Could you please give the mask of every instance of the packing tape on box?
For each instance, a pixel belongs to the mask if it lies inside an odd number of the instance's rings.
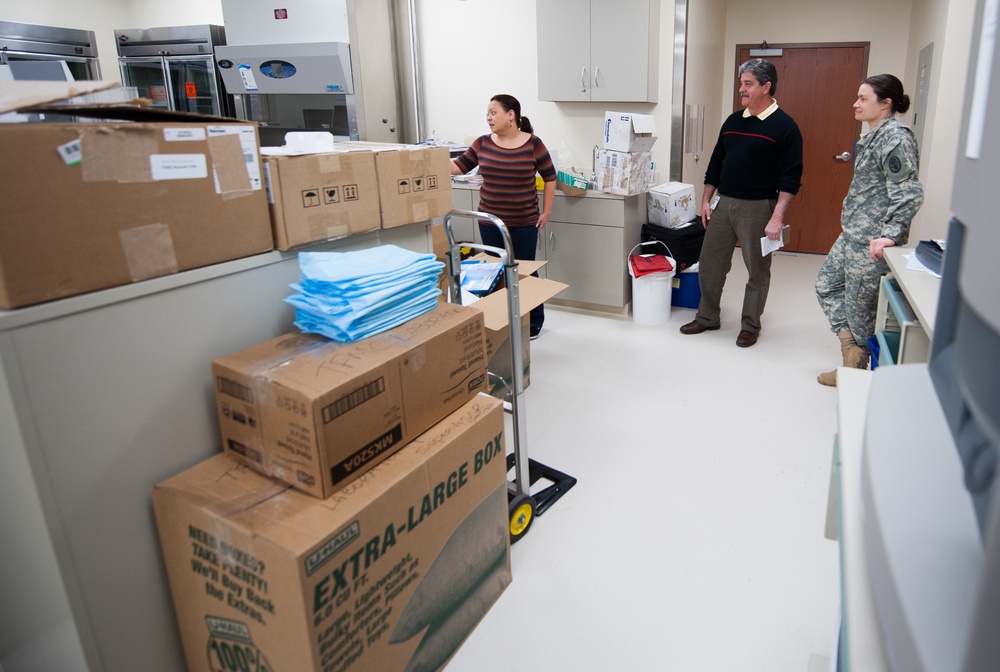
[[[338,153],[326,153],[315,155],[318,169],[321,174],[334,173],[338,173],[342,171],[341,158]]]
[[[246,159],[239,137],[234,133],[207,137],[207,142],[215,175],[215,182],[218,191],[224,200],[252,195],[253,190],[249,174],[246,167]]]
[[[119,235],[126,262],[132,281],[136,282],[175,273],[179,270],[169,226],[162,224],[154,224],[120,231]]]
[[[104,126],[95,124],[93,128],[88,127],[81,129],[80,137],[82,158],[81,167],[82,179],[86,182],[111,181],[122,183],[149,182],[153,180],[149,157],[159,151],[156,130],[144,124],[131,124],[124,126]]]

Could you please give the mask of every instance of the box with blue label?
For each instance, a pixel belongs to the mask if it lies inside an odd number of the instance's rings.
[[[672,293],[671,302],[673,306],[697,309],[700,303],[701,295],[699,280],[698,267],[696,263],[694,266],[674,275],[672,282]]]

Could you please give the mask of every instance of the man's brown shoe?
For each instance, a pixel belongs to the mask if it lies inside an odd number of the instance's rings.
[[[720,328],[719,326],[711,327],[705,325],[696,320],[696,319],[680,327],[680,333],[687,335],[693,335],[702,333],[706,331],[717,330]]]
[[[737,346],[742,347],[749,347],[755,344],[758,339],[758,334],[745,330],[741,330],[736,341]]]

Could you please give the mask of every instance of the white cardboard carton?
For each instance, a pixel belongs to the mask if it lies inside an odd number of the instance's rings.
[[[677,182],[669,182],[651,187],[647,193],[647,213],[649,222],[670,228],[675,228],[683,225],[693,220],[697,215],[694,185]]]
[[[624,152],[648,152],[652,147],[657,139],[651,135],[655,132],[655,122],[652,115],[607,111],[604,122],[603,149]]]

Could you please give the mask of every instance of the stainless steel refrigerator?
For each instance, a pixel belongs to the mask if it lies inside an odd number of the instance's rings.
[[[80,81],[101,79],[95,35],[93,31],[5,21],[0,21],[0,63],[9,67],[14,79],[51,79]]]
[[[115,30],[115,35],[123,86],[135,86],[139,96],[152,100],[154,106],[177,111],[227,116],[233,116],[231,99],[222,87],[214,55],[214,47],[226,44],[224,27],[215,25],[186,26]]]

